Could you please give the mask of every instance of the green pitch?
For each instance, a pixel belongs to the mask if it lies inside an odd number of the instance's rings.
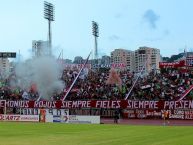
[[[141,126],[119,125],[90,125],[70,124],[48,123],[12,123],[0,122],[0,145],[193,145],[193,127],[189,127],[159,126]]]

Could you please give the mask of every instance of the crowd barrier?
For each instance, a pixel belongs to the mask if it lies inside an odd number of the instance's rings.
[[[48,118],[48,120],[45,121],[47,122],[51,122],[50,120],[54,121],[53,122],[65,123],[69,123],[84,124],[100,124],[100,116],[87,116],[77,115],[61,116],[53,115],[55,116],[48,116],[47,120]],[[52,119],[53,117],[53,120]]]
[[[4,121],[17,122],[39,122],[39,115],[8,115],[0,114],[0,121]]]
[[[38,109],[31,108],[33,109],[27,108],[20,108],[20,113],[23,113],[19,115],[11,115],[1,114],[0,117],[0,121],[8,121],[23,122],[21,121],[30,122],[51,122],[68,123],[79,123],[96,124],[100,124],[100,116],[94,115],[96,116],[88,115],[69,115],[69,109]],[[25,113],[27,114],[24,114]]]
[[[171,101],[145,101],[123,100],[117,100],[113,101],[109,100],[103,100],[73,101],[10,101],[0,100],[0,106],[1,110],[4,110],[5,114],[9,114],[15,109],[15,114],[26,115],[37,115],[41,114],[40,117],[40,122],[53,122],[53,119],[55,119],[55,122],[70,122],[68,121],[74,122],[69,119],[63,118],[62,120],[61,117],[68,116],[83,116],[96,116],[112,118],[114,117],[115,110],[119,110],[122,117],[125,118],[130,118],[141,119],[139,118],[148,119],[152,119],[156,118],[161,119],[163,118],[163,111],[168,110],[170,119],[193,120],[193,100]],[[9,118],[9,116],[1,117],[2,118]],[[77,117],[77,121],[81,117]]]
[[[65,115],[67,116],[61,115],[45,115],[45,118],[40,115],[6,115],[0,114],[0,121],[17,122],[44,122],[57,123],[55,122],[62,123],[69,123],[86,124],[100,124],[100,116],[89,116],[73,115]]]

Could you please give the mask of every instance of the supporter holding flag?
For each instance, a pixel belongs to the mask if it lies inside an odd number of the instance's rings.
[[[27,91],[24,91],[22,95],[22,98],[25,100],[29,100],[29,93],[28,95]]]
[[[88,75],[88,69],[86,68],[84,68],[79,77],[81,79],[85,79]]]
[[[111,68],[109,75],[109,77],[106,82],[106,84],[114,85],[115,84],[119,86],[120,88],[122,84],[122,81],[119,75],[116,71],[115,69]]]

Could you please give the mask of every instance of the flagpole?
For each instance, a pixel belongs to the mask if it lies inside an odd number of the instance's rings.
[[[123,100],[127,100],[133,89],[138,80],[141,75],[143,70],[145,67],[147,63],[147,60],[149,59],[147,59],[144,65],[140,71],[140,72],[134,83],[129,91],[126,95],[125,99]]]
[[[64,101],[70,92],[76,82],[80,75],[83,69],[87,63],[92,51],[91,51],[88,56],[86,60],[80,70],[78,74],[71,85],[67,92],[62,100],[63,101]]]

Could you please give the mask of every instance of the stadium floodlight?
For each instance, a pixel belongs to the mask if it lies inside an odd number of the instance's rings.
[[[48,34],[49,48],[49,55],[51,55],[52,40],[51,33],[51,21],[52,21],[56,20],[54,18],[55,14],[54,16],[54,5],[51,3],[47,3],[49,2],[44,1],[44,18],[48,20]]]
[[[99,37],[99,31],[98,24],[94,21],[92,21],[92,28],[93,34],[95,37]]]
[[[44,18],[48,20],[49,21],[54,21],[54,5],[45,1],[44,2]]]
[[[94,49],[94,58],[97,62],[97,67],[99,70],[98,57],[98,48],[97,39],[99,36],[99,27],[97,22],[93,21],[92,22],[92,33],[94,37],[95,48]]]

